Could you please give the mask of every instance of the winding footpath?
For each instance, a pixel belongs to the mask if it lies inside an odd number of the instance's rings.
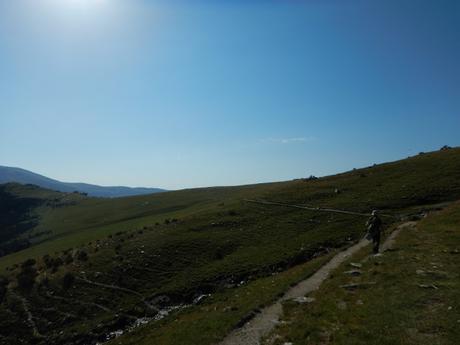
[[[361,241],[336,255],[327,263],[323,266],[311,276],[291,288],[279,299],[273,304],[261,310],[262,311],[240,328],[234,330],[221,342],[217,345],[259,345],[261,339],[265,336],[278,324],[283,313],[282,303],[285,301],[303,297],[309,293],[319,288],[323,281],[325,281],[332,271],[335,269],[352,255],[370,243],[367,239],[362,239]],[[390,250],[394,243],[395,239],[404,228],[415,226],[416,222],[407,222],[397,227],[390,235],[382,245],[382,251]]]

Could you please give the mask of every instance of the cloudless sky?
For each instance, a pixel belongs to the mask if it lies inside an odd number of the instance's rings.
[[[382,0],[378,1],[308,0],[145,1],[137,0],[0,0],[0,165],[17,166],[61,180],[113,185],[148,186],[174,189],[187,187],[240,184],[290,179],[314,174],[320,176],[440,148],[444,144],[460,146],[460,2],[456,0]]]

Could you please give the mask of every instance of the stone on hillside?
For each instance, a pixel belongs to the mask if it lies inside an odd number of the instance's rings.
[[[438,270],[428,270],[430,271],[426,271],[426,273],[432,276],[432,277],[441,279],[446,278],[449,276],[447,272]]]
[[[293,299],[293,301],[298,303],[301,304],[307,303],[311,303],[315,301],[315,298],[311,297],[300,296]]]
[[[202,294],[198,296],[193,300],[193,304],[199,304],[206,298],[212,296],[209,294]]]
[[[350,271],[345,271],[342,273],[354,276],[358,276],[362,274],[363,273],[359,270],[348,270]]]
[[[352,283],[348,284],[340,285],[341,288],[347,289],[351,289],[364,288],[377,284],[376,282],[363,282],[359,283]]]
[[[430,289],[437,289],[435,290],[439,289],[436,285],[432,284],[421,284],[417,285],[421,288]]]
[[[350,263],[350,266],[357,268],[361,268],[362,266],[362,264],[358,263]]]
[[[346,302],[342,301],[339,301],[337,304],[338,309],[342,310],[346,310],[347,309],[347,305]]]

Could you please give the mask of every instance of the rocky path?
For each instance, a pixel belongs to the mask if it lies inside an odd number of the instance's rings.
[[[246,323],[243,327],[236,329],[227,336],[219,345],[260,345],[260,339],[268,334],[279,322],[283,312],[282,303],[287,300],[302,298],[309,293],[318,289],[324,280],[329,276],[330,272],[335,269],[352,255],[369,244],[369,240],[363,239],[361,241],[336,255],[327,263],[311,276],[291,288],[278,300],[270,306],[265,308],[251,320]],[[391,233],[382,246],[382,251],[390,249],[399,233],[406,227],[415,225],[415,222],[409,222],[401,225]]]

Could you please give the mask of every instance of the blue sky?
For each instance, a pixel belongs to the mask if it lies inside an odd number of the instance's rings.
[[[311,175],[324,175],[399,158],[447,145],[460,146],[460,5],[458,1],[388,1],[321,1],[229,0],[225,1],[57,0],[0,0],[0,165],[17,166],[65,181],[78,181],[108,185],[148,186],[170,188],[239,184],[290,179]]]

